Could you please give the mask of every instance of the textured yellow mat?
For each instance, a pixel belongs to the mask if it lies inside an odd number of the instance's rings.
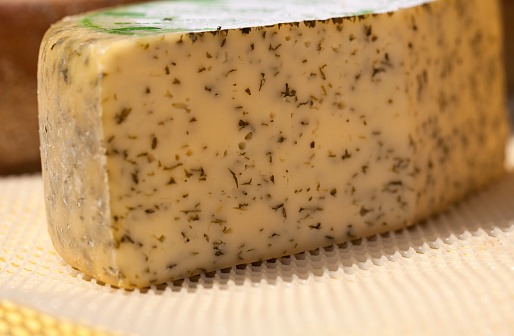
[[[0,178],[0,335],[104,335],[121,334],[146,335],[365,335],[514,335],[514,169],[510,171],[499,181],[438,217],[410,228],[349,243],[265,262],[235,267],[144,290],[127,291],[99,283],[65,264],[55,252],[47,235],[40,175]]]
[[[0,335],[26,336],[33,335],[73,336],[115,336],[115,334],[110,333],[58,318],[44,314],[20,305],[5,301],[0,301]]]

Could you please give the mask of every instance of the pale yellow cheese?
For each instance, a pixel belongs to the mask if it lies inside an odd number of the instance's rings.
[[[49,230],[56,248],[66,261],[100,280],[122,287],[143,287],[219,268],[285,255],[405,227],[440,211],[502,174],[507,125],[504,103],[504,80],[501,59],[501,37],[497,2],[488,0],[441,0],[385,13],[247,27],[204,31],[124,35],[84,26],[84,17],[68,18],[52,28],[45,37],[40,54],[39,79],[40,127]]]

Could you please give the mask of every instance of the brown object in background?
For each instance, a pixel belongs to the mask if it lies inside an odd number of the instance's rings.
[[[505,46],[505,54],[507,75],[509,94],[510,96],[514,95],[514,0],[504,0],[503,3],[504,8]]]
[[[135,2],[137,0],[0,0],[0,174],[22,173],[40,170],[39,137],[38,133],[36,76],[38,55],[40,43],[44,34],[51,24],[66,16],[102,7],[112,6],[124,3]]]

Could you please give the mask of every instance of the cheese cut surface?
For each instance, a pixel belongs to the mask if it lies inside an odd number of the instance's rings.
[[[41,149],[49,231],[57,250],[68,263],[101,280],[120,287],[142,287],[242,263],[277,257],[405,227],[439,212],[502,174],[507,132],[499,9],[496,0],[440,0],[436,1],[353,1],[291,2],[179,1],[130,6],[68,18],[50,28],[42,44],[39,67],[39,93]]]

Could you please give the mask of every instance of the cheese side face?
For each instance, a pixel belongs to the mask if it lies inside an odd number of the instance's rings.
[[[487,0],[443,0],[425,3],[402,1],[397,9],[374,8],[371,14],[348,16],[341,12],[305,21],[299,18],[284,22],[245,25],[228,19],[215,28],[215,21],[200,29],[160,26],[143,21],[138,13],[151,12],[152,5],[121,8],[117,13],[95,13],[66,19],[47,32],[40,54],[39,90],[41,147],[49,231],[57,250],[68,263],[105,282],[126,288],[147,286],[237,264],[282,256],[405,227],[443,210],[472,191],[484,186],[502,173],[507,132],[498,5]],[[123,29],[114,30],[110,14]],[[166,21],[181,21],[170,16]]]

